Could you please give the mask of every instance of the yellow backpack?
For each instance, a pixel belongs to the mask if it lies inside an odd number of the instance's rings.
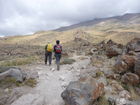
[[[48,44],[47,46],[47,50],[48,52],[52,52],[53,50],[53,45],[52,44]]]

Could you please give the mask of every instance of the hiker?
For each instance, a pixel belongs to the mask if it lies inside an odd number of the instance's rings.
[[[48,43],[45,47],[45,63],[47,66],[47,62],[49,58],[49,66],[50,66],[52,62],[52,58],[53,46],[49,41]]]
[[[61,57],[62,47],[60,44],[60,41],[58,40],[57,39],[56,44],[54,47],[55,57],[56,58],[57,70],[61,69],[60,68],[60,61]]]

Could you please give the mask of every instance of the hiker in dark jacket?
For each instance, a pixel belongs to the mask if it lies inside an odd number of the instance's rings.
[[[62,50],[62,46],[60,45],[60,41],[58,40],[57,39],[56,44],[54,47],[55,57],[56,58],[57,70],[61,69],[60,68],[60,62]]]
[[[49,58],[49,67],[51,65],[52,61],[52,57],[53,47],[51,43],[49,41],[48,43],[45,47],[45,63],[47,66],[47,62]]]

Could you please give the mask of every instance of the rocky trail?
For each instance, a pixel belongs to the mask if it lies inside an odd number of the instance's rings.
[[[64,102],[61,97],[61,94],[69,83],[71,81],[78,80],[79,78],[81,68],[86,68],[86,67],[90,62],[89,58],[87,56],[84,60],[80,60],[78,56],[75,56],[74,59],[76,59],[76,62],[71,65],[62,65],[59,71],[57,71],[55,66],[54,64],[51,66],[47,66],[42,64],[31,67],[33,70],[38,72],[39,76],[38,83],[36,87],[32,89],[29,93],[25,94],[17,99],[17,100],[12,103],[11,105],[64,105]],[[81,69],[84,70],[86,69]]]
[[[107,43],[103,42],[93,48],[92,50],[86,49],[85,53],[76,52],[71,52],[68,59],[76,61],[72,64],[67,64],[63,63],[61,66],[59,71],[56,70],[56,66],[54,62],[51,66],[44,65],[43,63],[37,63],[35,66],[34,64],[23,66],[21,70],[17,68],[11,68],[6,72],[1,73],[2,75],[5,74],[8,76],[15,76],[15,79],[19,80],[24,83],[31,78],[37,79],[37,85],[33,88],[28,88],[24,86],[13,88],[12,92],[13,94],[9,96],[2,96],[0,99],[1,102],[0,105],[66,105],[124,105],[140,105],[140,96],[139,98],[140,92],[140,84],[139,86],[140,80],[140,44],[139,39],[134,39],[129,43],[125,46],[113,42],[110,39]],[[4,95],[12,90],[3,88]],[[27,78],[24,82],[24,76]],[[80,47],[83,50],[85,46],[85,43],[83,49]],[[28,75],[24,75],[25,70],[25,73]]]

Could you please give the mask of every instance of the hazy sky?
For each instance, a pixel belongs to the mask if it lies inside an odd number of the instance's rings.
[[[120,15],[127,13],[135,13],[140,12],[140,0],[0,0],[0,35],[12,35],[27,34],[35,32],[41,30],[48,30],[58,28],[58,27],[72,24],[77,23],[83,21],[89,20],[100,17],[99,18],[111,16]]]

